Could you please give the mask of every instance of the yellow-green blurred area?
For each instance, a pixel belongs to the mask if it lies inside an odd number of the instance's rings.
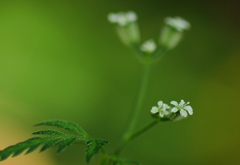
[[[101,138],[109,141],[108,150],[113,151],[126,127],[128,117],[141,75],[141,64],[136,60],[134,52],[123,45],[118,39],[113,26],[106,19],[108,13],[133,10],[138,14],[142,41],[152,38],[157,41],[164,18],[168,16],[181,16],[190,22],[192,26],[191,30],[187,31],[182,42],[172,51],[167,54],[161,61],[154,65],[147,93],[138,126],[140,127],[151,121],[150,110],[160,99],[168,103],[172,100],[179,101],[183,99],[190,102],[194,110],[194,115],[182,121],[169,123],[162,123],[157,126],[131,143],[123,153],[123,157],[138,161],[145,165],[198,165],[207,164],[232,165],[240,164],[239,156],[240,152],[240,63],[240,4],[238,0],[221,1],[213,0],[188,0],[184,1],[174,0],[151,0],[130,1],[117,0],[113,1],[101,0],[43,0],[39,1],[27,0],[0,0],[0,122],[0,149],[24,140],[32,136],[29,134],[42,128],[33,128],[32,124],[51,119],[63,119],[78,123],[93,137]],[[55,155],[56,148],[50,149],[44,153],[38,154],[35,150],[33,154],[12,158],[0,163],[4,165],[17,165],[21,164],[30,165],[85,165],[84,153],[86,145],[73,145],[60,155]],[[98,157],[92,164],[97,164]]]

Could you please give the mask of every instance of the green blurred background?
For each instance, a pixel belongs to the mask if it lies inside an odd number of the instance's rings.
[[[37,130],[31,127],[34,123],[50,119],[63,119],[79,123],[90,135],[108,140],[108,147],[111,152],[116,146],[125,128],[128,116],[141,74],[141,64],[135,59],[134,52],[123,46],[117,37],[113,26],[107,21],[106,17],[109,12],[127,11],[132,10],[138,13],[142,39],[146,40],[150,38],[157,39],[165,17],[170,16],[181,16],[191,23],[192,29],[186,33],[185,38],[177,48],[167,54],[164,59],[154,66],[139,125],[142,126],[151,120],[149,110],[160,100],[167,102],[174,100],[179,101],[183,99],[191,102],[195,114],[182,122],[162,123],[134,141],[124,152],[123,156],[140,162],[145,165],[188,165],[217,164],[221,165],[240,164],[239,156],[240,152],[240,106],[239,102],[240,96],[240,32],[240,1],[236,0],[223,1],[211,0],[190,0],[183,1],[175,0],[134,0],[125,1],[119,0],[112,1],[104,0],[43,0],[39,1],[27,0],[0,0],[0,116],[1,124],[0,149],[24,140],[30,137],[30,133]],[[54,155],[56,150],[52,149],[41,154],[37,153],[19,158],[14,158],[0,163],[7,165],[22,164],[67,165],[83,165],[85,146],[81,145],[74,145],[60,155]],[[92,163],[97,165],[97,160]],[[16,160],[19,162],[10,162]]]

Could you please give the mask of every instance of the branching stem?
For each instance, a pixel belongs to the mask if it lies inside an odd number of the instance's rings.
[[[130,134],[130,136],[126,139],[121,142],[118,148],[115,153],[115,155],[119,155],[127,145],[128,144],[134,139],[147,131],[153,127],[161,121],[159,120],[155,120],[153,121],[138,131],[134,133]]]

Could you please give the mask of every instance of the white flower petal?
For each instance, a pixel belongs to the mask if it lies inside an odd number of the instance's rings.
[[[183,101],[182,99],[179,104],[179,106],[183,106],[185,103],[184,99]]]
[[[158,104],[159,107],[162,107],[163,105],[163,101],[159,101]]]
[[[164,116],[164,111],[160,111],[159,116],[162,117]]]
[[[170,108],[167,104],[163,104],[163,109],[165,109],[165,110]]]
[[[175,107],[171,109],[172,110],[170,111],[175,113],[179,110]]]
[[[188,112],[191,116],[193,114],[193,110],[191,106],[185,106],[184,108],[187,112],[188,110]]]
[[[172,17],[167,17],[165,20],[165,22],[166,24],[175,28],[180,32],[184,30],[186,30],[190,29],[190,25],[191,26],[189,22],[180,17],[170,18]]]
[[[137,14],[135,12],[129,11],[131,12],[127,12],[126,15],[127,18],[129,22],[133,22],[137,20]]]
[[[188,114],[187,113],[185,110],[181,109],[180,112],[181,116],[186,117],[187,117]]]
[[[176,106],[178,106],[178,103],[175,101],[171,101],[170,103]]]
[[[114,23],[118,22],[119,15],[114,13],[110,13],[109,12],[108,17],[109,22]]]
[[[171,112],[166,111],[164,111],[164,115],[167,115]]]
[[[151,113],[155,113],[154,114],[158,112],[158,109],[155,105],[153,108],[152,106]]]

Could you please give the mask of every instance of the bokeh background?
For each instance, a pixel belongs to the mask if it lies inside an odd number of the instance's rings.
[[[119,41],[112,25],[107,21],[106,17],[109,12],[127,11],[131,10],[137,12],[143,41],[150,38],[157,39],[165,17],[170,16],[180,16],[188,20],[192,24],[192,29],[186,33],[184,39],[178,47],[166,55],[163,60],[154,66],[139,124],[141,127],[151,120],[149,111],[160,99],[166,102],[183,100],[190,101],[194,111],[194,115],[187,119],[180,122],[166,123],[160,124],[131,143],[122,156],[138,161],[145,165],[189,165],[216,164],[221,165],[240,164],[240,103],[240,31],[240,1],[236,0],[223,1],[211,0],[188,0],[184,1],[174,0],[124,0],[43,0],[39,1],[27,0],[0,0],[0,123],[0,149],[31,137],[30,133],[41,128],[32,128],[33,123],[51,119],[63,119],[79,123],[89,134],[109,141],[108,148],[113,151],[126,127],[126,123],[141,74],[141,66],[134,56],[134,52],[126,47]],[[35,153],[10,159],[0,163],[4,165],[15,165],[19,164],[32,165],[84,165],[84,157],[85,145],[73,145],[60,155],[55,154],[56,149],[51,149],[41,154]],[[92,163],[97,165],[97,159]]]

